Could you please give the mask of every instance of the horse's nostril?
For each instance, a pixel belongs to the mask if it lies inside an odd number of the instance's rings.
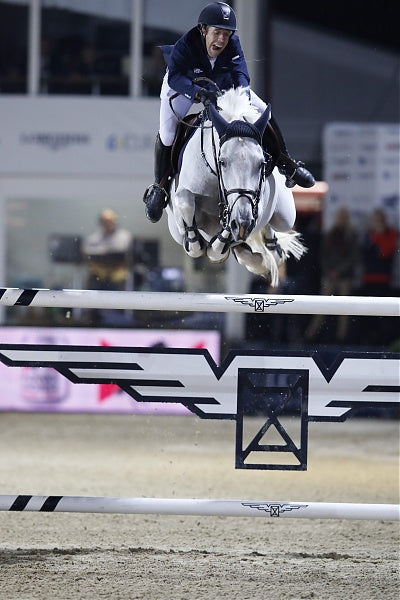
[[[231,224],[230,225],[231,229],[233,232],[237,231],[238,227],[236,220],[232,220]]]

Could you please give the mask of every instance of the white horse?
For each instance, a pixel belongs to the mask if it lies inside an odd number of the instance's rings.
[[[184,151],[181,169],[171,192],[171,197],[167,209],[169,230],[175,241],[183,246],[189,256],[196,258],[206,254],[210,261],[216,263],[226,260],[231,249],[239,263],[255,274],[270,278],[272,286],[278,286],[278,268],[291,254],[298,260],[306,251],[297,233],[292,230],[296,214],[292,191],[285,186],[285,178],[266,161],[261,141],[270,116],[270,105],[262,115],[251,105],[245,90],[239,88],[227,92],[218,99],[219,112],[211,105],[208,110],[211,121],[206,121],[191,137]]]

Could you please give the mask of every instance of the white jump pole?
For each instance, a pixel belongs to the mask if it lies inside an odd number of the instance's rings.
[[[289,502],[189,499],[131,498],[105,497],[53,496],[0,495],[0,511],[11,511],[90,513],[127,514],[140,514],[212,516],[251,517],[306,518],[315,519],[389,520],[394,521],[400,520],[400,506],[392,504],[325,503],[321,502]]]
[[[253,294],[231,295],[203,293],[152,292],[83,290],[60,290],[36,289],[0,288],[0,306],[17,306],[100,309],[145,310],[203,312],[217,312],[305,314],[376,316],[400,316],[400,298],[391,297],[326,296],[300,295],[271,295]]]

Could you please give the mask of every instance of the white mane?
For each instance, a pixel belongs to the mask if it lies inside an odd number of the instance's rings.
[[[260,115],[258,109],[250,103],[250,100],[246,88],[241,87],[233,89],[233,88],[223,93],[223,95],[218,98],[218,106],[222,109],[221,114],[226,121],[230,122],[236,120],[241,120],[245,119],[251,122],[256,121]]]

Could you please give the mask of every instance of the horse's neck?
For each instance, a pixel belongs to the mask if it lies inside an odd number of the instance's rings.
[[[189,141],[184,152],[184,157],[182,167],[179,178],[179,187],[191,190],[193,194],[208,195],[208,193],[215,195],[217,183],[215,158],[212,145],[211,128],[205,128],[202,135],[201,129],[197,129],[193,136]],[[218,144],[216,151],[218,153]]]
[[[197,130],[192,139],[192,145],[191,152],[193,153],[191,157],[195,162],[193,164],[200,164],[206,167],[207,171],[211,176],[215,177],[215,173],[217,169],[217,164],[219,149],[219,140],[218,135],[208,122],[205,126],[203,130],[199,129]]]

